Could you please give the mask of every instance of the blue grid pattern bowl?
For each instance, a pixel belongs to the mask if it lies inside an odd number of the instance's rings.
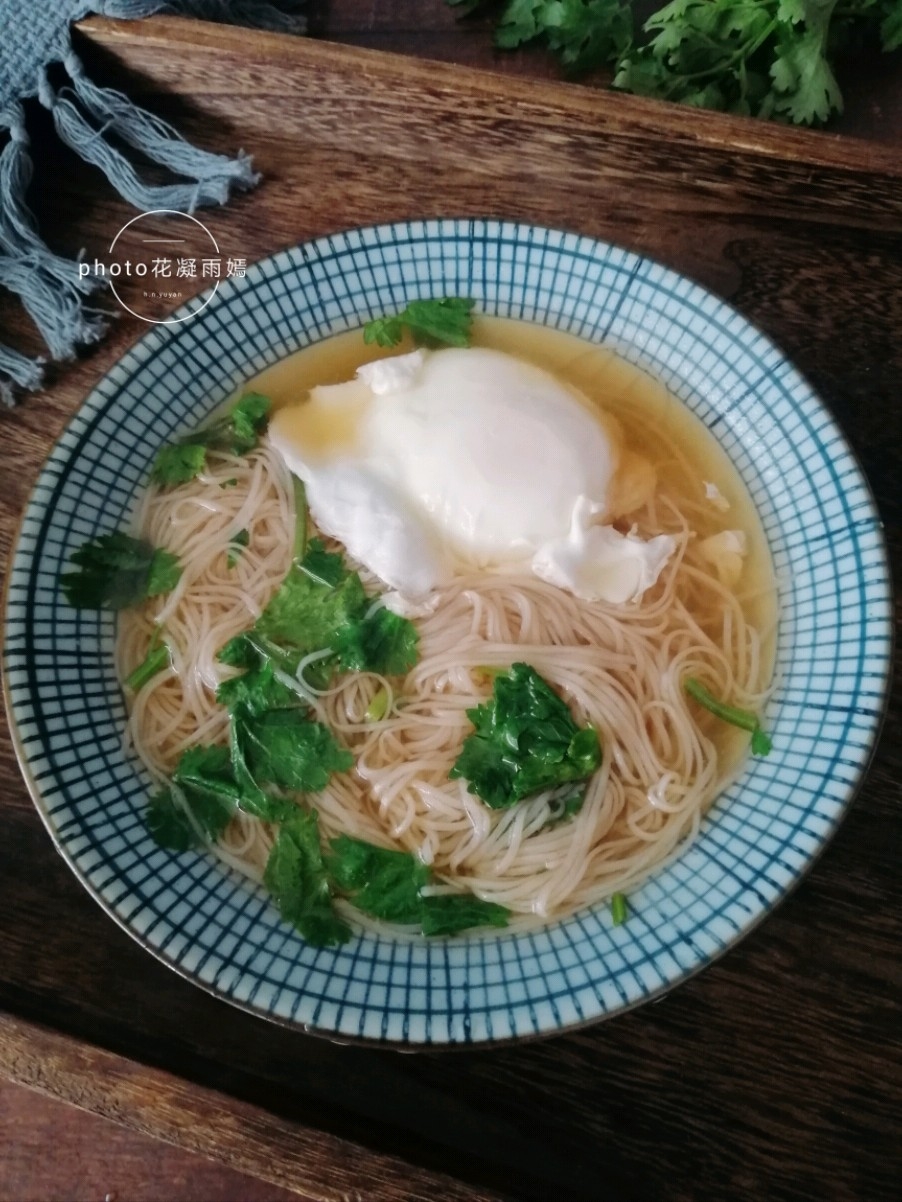
[[[222,285],[215,300],[190,320],[153,328],[92,392],[50,456],[25,514],[8,588],[5,688],[19,754],[34,800],[59,850],[96,900],[143,946],[199,986],[258,1015],[341,1039],[362,1039],[415,1046],[478,1043],[547,1034],[612,1015],[661,994],[720,955],[771,910],[796,883],[834,831],[867,767],[885,703],[891,651],[890,583],[882,533],[868,487],[839,429],[791,364],[735,311],[688,280],[625,250],[571,234],[497,221],[436,220],[349,231],[277,254]],[[83,541],[122,525],[161,442],[201,421],[248,377],[304,346],[423,297],[470,295],[483,312],[543,323],[607,345],[660,379],[714,431],[744,480],[761,515],[782,586],[776,688],[766,716],[775,751],[753,762],[712,808],[694,845],[632,895],[630,920],[614,928],[605,905],[532,933],[407,942],[366,933],[338,950],[312,948],[280,921],[267,896],[202,854],[164,852],[149,838],[142,817],[150,781],[123,749],[124,702],[113,664],[114,616],[69,609],[60,596],[58,574]],[[175,317],[204,305],[200,296]]]

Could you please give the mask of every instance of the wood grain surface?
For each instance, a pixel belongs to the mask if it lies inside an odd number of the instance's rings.
[[[900,961],[902,720],[897,682],[886,728],[866,783],[828,851],[788,901],[726,957],[661,1001],[598,1026],[518,1047],[409,1055],[378,1048],[344,1047],[272,1026],[215,1000],[158,964],[103,914],[56,856],[19,775],[5,730],[0,763],[0,1072],[308,1197],[375,1199],[660,1199],[675,1202],[774,1199],[789,1202],[897,1202],[901,1178],[902,1018]],[[225,253],[254,259],[313,235],[375,221],[435,215],[519,218],[600,236],[653,256],[715,290],[771,335],[809,378],[842,424],[872,483],[886,527],[897,581],[902,557],[902,402],[902,165],[897,147],[761,125],[534,79],[156,18],[140,27],[94,20],[82,25],[80,49],[97,78],[120,84],[212,150],[251,150],[265,179],[259,188],[205,217]],[[6,555],[43,456],[88,390],[144,329],[124,314],[101,346],[53,372],[50,389],[0,417],[6,465],[0,485],[2,551]],[[131,212],[90,168],[58,150],[37,111],[36,207],[58,250],[100,256]],[[30,332],[12,306],[0,303],[0,320],[27,339]]]
[[[172,1145],[38,1091],[3,1078],[0,1082],[0,1197],[5,1202],[251,1202],[294,1202],[298,1194],[231,1168],[214,1159]]]

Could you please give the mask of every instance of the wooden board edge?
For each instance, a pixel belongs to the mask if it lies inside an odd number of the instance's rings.
[[[275,69],[355,71],[389,85],[398,79],[431,92],[503,100],[511,109],[544,107],[549,113],[594,123],[600,131],[613,133],[619,130],[653,140],[697,145],[731,154],[753,154],[788,162],[889,177],[902,182],[902,157],[894,147],[864,139],[714,112],[585,85],[515,76],[482,69],[291,35],[248,30],[184,18],[157,16],[139,21],[123,21],[91,16],[78,24],[79,31],[95,45],[126,55],[129,44],[157,48],[162,53],[174,46],[194,46],[240,56],[247,53],[250,38],[255,56],[263,56]]]
[[[347,1202],[351,1199],[373,1202],[408,1202],[440,1198],[445,1202],[503,1202],[503,1195],[472,1186],[333,1135],[289,1121],[249,1103],[66,1036],[30,1021],[0,1013],[0,1073],[11,1081],[128,1128],[320,1202]]]

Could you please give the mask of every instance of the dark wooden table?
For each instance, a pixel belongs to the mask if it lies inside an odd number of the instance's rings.
[[[902,909],[902,711],[898,686],[869,776],[830,848],[780,909],[726,957],[658,1003],[588,1029],[521,1046],[404,1056],[388,1049],[344,1047],[267,1024],[206,995],[157,963],[103,914],[56,855],[21,780],[5,727],[0,762],[0,1073],[314,1199],[602,1200],[896,1202],[902,1192]],[[381,9],[338,0],[314,11],[314,30],[337,41],[445,60],[437,64],[317,42],[243,34],[159,18],[142,25],[86,22],[78,42],[96,77],[122,85],[212,149],[251,149],[266,178],[262,187],[207,218],[224,246],[253,259],[308,236],[392,216],[505,215],[580,230],[652,255],[713,288],[774,337],[819,390],[861,458],[885,521],[896,574],[902,564],[902,132],[897,59],[849,80],[850,108],[839,134],[797,131],[678,109],[562,82],[542,55],[495,56],[484,19],[460,27],[437,0],[412,0]],[[52,372],[49,390],[1,416],[5,462],[0,488],[3,554],[7,553],[40,462],[85,393],[144,329],[124,316],[98,350]],[[93,171],[56,147],[44,120],[34,113],[39,155],[34,203],[59,250],[98,254],[132,213]],[[0,302],[0,322],[29,337],[13,306]]]

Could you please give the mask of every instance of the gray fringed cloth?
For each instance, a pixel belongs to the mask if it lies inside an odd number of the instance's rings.
[[[225,203],[234,189],[246,189],[258,182],[249,157],[241,151],[233,160],[189,145],[172,126],[136,106],[122,93],[98,86],[88,78],[70,43],[70,24],[92,13],[117,18],[140,18],[163,12],[297,33],[305,28],[297,0],[263,3],[243,0],[0,0],[0,286],[16,294],[39,330],[52,360],[70,359],[77,346],[96,342],[105,331],[105,317],[86,302],[100,280],[80,275],[77,262],[57,256],[42,239],[25,200],[32,174],[24,101],[35,98],[51,113],[57,136],[84,159],[99,167],[123,198],[140,210],[169,209],[190,212],[201,206]],[[30,390],[42,386],[45,358],[30,358],[0,340],[0,398],[12,405],[16,388]],[[156,186],[145,185],[130,159],[127,147],[139,152],[177,177],[172,183]],[[52,86],[47,69],[60,64],[69,80],[62,86]]]

